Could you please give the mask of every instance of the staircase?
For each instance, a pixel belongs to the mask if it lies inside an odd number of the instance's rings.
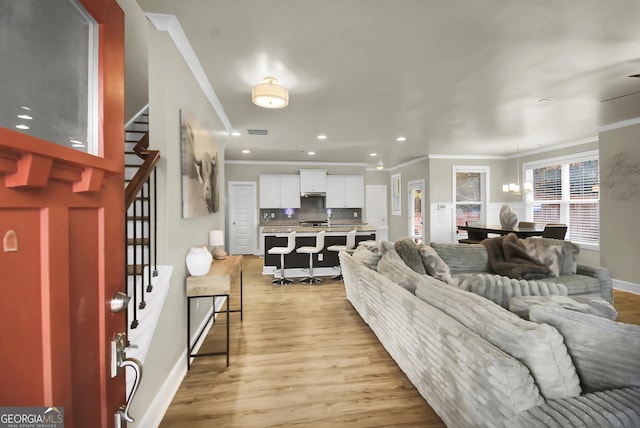
[[[124,128],[125,152],[125,197],[126,219],[126,275],[127,293],[131,299],[128,306],[127,318],[129,347],[126,355],[144,362],[149,345],[157,324],[162,306],[168,291],[172,266],[157,266],[157,229],[156,166],[160,157],[159,151],[149,149],[149,115],[147,106],[136,115]],[[127,396],[131,392],[134,378],[132,371],[127,371]]]

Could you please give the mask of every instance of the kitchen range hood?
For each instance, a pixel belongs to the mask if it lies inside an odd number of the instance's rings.
[[[326,196],[326,192],[301,192],[301,197],[322,196],[320,197],[322,197]]]

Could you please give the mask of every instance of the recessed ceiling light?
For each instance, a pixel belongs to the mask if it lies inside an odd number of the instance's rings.
[[[327,135],[323,134],[319,134],[317,137],[318,140],[325,140],[327,139]]]
[[[232,131],[234,132],[231,132],[231,136],[239,136],[241,135],[240,132],[236,131]]]
[[[551,102],[551,99],[544,98],[538,99],[537,103],[538,102],[539,103]]]
[[[21,114],[17,116],[18,118],[28,120],[32,120],[32,116],[24,114]]]
[[[398,142],[402,142],[406,141],[406,137],[400,136],[401,137],[397,137],[396,140]]]
[[[30,111],[32,109],[26,106],[22,106],[20,107],[24,110]]]
[[[242,152],[243,154],[247,154],[251,153],[251,151],[247,149],[243,149]]]
[[[373,152],[374,153],[370,153],[369,156],[373,157],[377,156],[377,153]]]
[[[310,156],[312,156],[316,154],[314,151],[309,151],[306,153]]]
[[[17,130],[18,129],[25,130],[30,129],[29,126],[22,124],[18,124],[20,125],[16,125]]]

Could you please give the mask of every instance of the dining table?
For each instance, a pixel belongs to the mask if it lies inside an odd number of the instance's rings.
[[[456,227],[460,230],[464,230],[475,237],[487,238],[489,234],[495,234],[503,236],[512,233],[516,234],[519,238],[525,238],[535,236],[541,236],[545,228],[539,228],[535,227],[531,228],[518,227],[518,226],[509,228],[499,225],[461,225]]]

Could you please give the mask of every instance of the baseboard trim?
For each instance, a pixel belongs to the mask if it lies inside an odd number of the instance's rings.
[[[185,363],[186,359],[186,350],[175,363],[173,368],[163,383],[162,386],[145,412],[140,418],[136,418],[136,422],[131,427],[158,427],[178,390],[187,372],[187,368]]]
[[[131,427],[158,427],[164,416],[187,373],[186,359],[187,357],[187,349],[180,355],[169,375],[150,405],[146,410],[143,416],[137,420]],[[213,324],[213,319],[211,319],[213,308],[211,308],[192,336],[192,341],[200,330],[204,329],[198,341],[195,345],[192,353],[197,353],[204,341]],[[216,299],[216,310],[220,311],[224,304],[224,299]],[[217,313],[216,317],[221,314]]]
[[[614,289],[615,289],[640,295],[640,284],[637,284],[629,282],[618,280],[613,279],[612,281],[612,285]]]

